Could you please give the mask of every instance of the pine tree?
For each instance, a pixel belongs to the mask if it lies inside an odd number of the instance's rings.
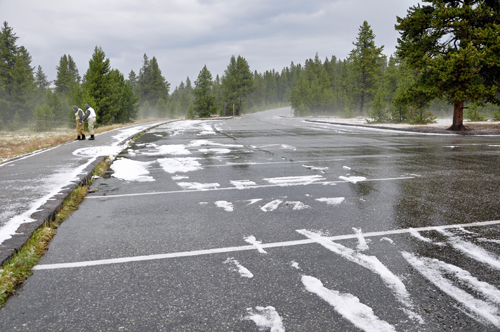
[[[156,104],[155,109],[159,116],[162,117],[167,117],[167,104],[163,98],[159,98]]]
[[[34,113],[35,123],[35,130],[38,131],[47,131],[53,128],[54,113],[52,111],[50,107],[47,103],[42,104],[44,105],[38,105],[33,113]]]
[[[352,63],[352,69],[356,79],[355,88],[354,92],[358,99],[359,105],[359,112],[362,114],[366,105],[369,103],[375,94],[378,88],[377,82],[382,73],[382,67],[384,59],[381,53],[384,47],[376,47],[374,42],[375,36],[370,26],[367,21],[364,21],[360,28],[356,42],[352,43],[357,47],[351,51],[350,56]]]
[[[308,104],[309,106],[311,92],[310,91],[309,84],[304,74],[299,79],[297,85],[293,90],[290,98],[291,106],[295,111],[294,115],[299,116],[304,116],[308,115],[309,109]]]
[[[141,111],[143,118],[148,118],[150,115],[152,110],[148,100],[146,100],[142,105],[140,109],[141,109]]]
[[[71,55],[68,54],[67,58],[68,64],[68,69],[74,83],[74,84],[78,85],[80,82],[81,78],[78,71],[76,64],[71,56]]]
[[[222,91],[222,87],[221,80],[218,74],[217,74],[212,87],[212,91],[215,98],[215,103],[216,107],[220,110],[220,115],[223,115],[223,108]]]
[[[135,92],[136,92],[137,82],[137,78],[136,73],[132,70],[131,70],[128,76],[128,81],[134,91]]]
[[[31,56],[25,48],[23,46],[19,47],[15,58],[13,71],[11,71],[12,75],[11,107],[17,111],[22,121],[27,121],[32,118],[34,105],[33,100],[35,89],[34,69],[31,65],[32,60]]]
[[[500,43],[498,39],[500,22],[500,5],[498,1],[486,0],[423,0],[427,5],[410,7],[405,18],[397,17],[398,23],[395,28],[400,32],[401,36],[398,40],[397,52],[400,57],[406,60],[410,67],[420,72],[416,82],[403,95],[401,99],[407,103],[420,104],[428,103],[435,98],[443,99],[454,106],[453,122],[450,130],[466,130],[463,124],[463,115],[464,103],[489,102],[500,105],[500,100],[498,96],[500,73]]]
[[[212,93],[212,76],[210,72],[205,65],[200,72],[196,81],[195,82],[195,86],[193,90],[193,93],[195,97],[193,104],[194,104],[194,112],[200,117],[210,117],[211,114],[216,112],[215,101],[215,97]]]
[[[44,91],[48,88],[49,88],[51,82],[49,81],[48,80],[46,75],[43,71],[41,66],[40,65],[37,67],[37,71],[35,75],[35,84],[37,88],[42,90]]]
[[[14,68],[16,55],[18,51],[18,48],[16,42],[18,38],[14,33],[12,28],[8,26],[7,22],[4,23],[0,31],[0,119],[3,119],[4,124],[9,124],[12,120],[14,111],[11,107],[11,95],[13,87],[13,81],[12,72]]]
[[[151,70],[151,80],[149,86],[149,99],[153,100],[157,100],[160,98],[167,100],[170,86],[170,82],[169,84],[162,75],[162,74],[157,61],[155,57],[153,57],[150,62]]]
[[[49,87],[51,82],[47,80],[47,77],[43,71],[41,66],[38,66],[35,75],[35,82],[34,80],[35,88],[34,96],[36,104],[42,104],[44,101],[46,93]]]
[[[109,74],[109,78],[111,90],[109,97],[109,99],[112,104],[117,106],[118,110],[114,116],[114,121],[120,123],[127,123],[132,121],[136,118],[138,111],[138,97],[134,93],[131,85],[125,79],[123,75],[116,69],[112,69]]]
[[[18,48],[16,44],[18,38],[11,27],[7,26],[9,25],[5,21],[0,32],[0,80],[6,88],[6,93],[10,95],[12,83],[12,79],[11,72],[13,70],[15,63],[15,58],[18,51]]]
[[[110,75],[111,71],[110,62],[109,58],[106,58],[105,53],[102,48],[96,46],[91,59],[89,62],[89,67],[84,77],[84,82],[82,86],[83,90],[83,96],[87,96],[93,101],[92,106],[89,101],[85,102],[93,107],[97,115],[97,124],[106,124],[111,123],[118,114],[121,106],[116,102],[117,96],[112,94],[117,93],[113,85],[115,83]]]
[[[74,77],[69,68],[68,57],[65,53],[60,59],[59,64],[56,68],[57,70],[57,77],[54,83],[55,87],[55,91],[63,98],[70,98],[73,91],[74,85]]]
[[[255,89],[252,72],[251,72],[247,61],[243,57],[239,56],[236,59],[233,55],[222,79],[223,93],[223,99],[229,105],[234,105],[236,113],[239,115],[243,110],[245,100]]]
[[[379,86],[379,88],[376,94],[371,108],[368,112],[368,116],[374,120],[371,122],[377,122],[381,123],[389,121],[389,110],[388,105],[386,101],[387,90],[385,90],[383,86]]]

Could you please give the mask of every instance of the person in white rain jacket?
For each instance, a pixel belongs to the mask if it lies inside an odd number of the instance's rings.
[[[94,109],[87,104],[85,104],[85,106],[86,110],[87,110],[84,118],[83,121],[88,120],[88,129],[90,133],[91,137],[90,136],[89,140],[94,140],[94,126],[96,119],[96,113]]]

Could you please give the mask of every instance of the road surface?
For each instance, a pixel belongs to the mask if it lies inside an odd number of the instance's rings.
[[[78,210],[62,224],[47,253],[19,293],[0,311],[0,331],[398,331],[497,331],[500,327],[500,206],[498,202],[500,159],[499,137],[469,137],[449,135],[425,135],[320,124],[289,117],[289,109],[278,109],[228,120],[186,121],[166,124],[144,134],[118,156],[107,175],[95,181],[89,194]]]

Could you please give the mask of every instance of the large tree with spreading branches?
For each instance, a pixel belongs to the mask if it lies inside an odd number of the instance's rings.
[[[435,98],[443,99],[454,105],[453,124],[449,129],[459,131],[467,130],[463,124],[463,116],[464,104],[484,103],[489,102],[500,105],[499,91],[500,79],[500,0],[423,0],[424,4],[411,7],[406,17],[397,19],[396,29],[400,32],[397,49],[398,56],[406,60],[407,64],[419,72],[417,81],[400,97],[410,103],[424,103]]]

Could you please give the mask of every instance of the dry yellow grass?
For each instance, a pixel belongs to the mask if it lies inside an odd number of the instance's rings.
[[[22,155],[42,149],[52,147],[74,140],[76,136],[75,129],[68,129],[58,129],[48,132],[36,132],[28,130],[22,130],[11,132],[0,131],[0,163],[4,162]],[[117,124],[106,126],[102,126],[96,129],[95,132],[97,134],[115,129],[137,124],[155,121],[160,119],[148,119],[146,120],[140,120],[133,123],[125,124]]]

